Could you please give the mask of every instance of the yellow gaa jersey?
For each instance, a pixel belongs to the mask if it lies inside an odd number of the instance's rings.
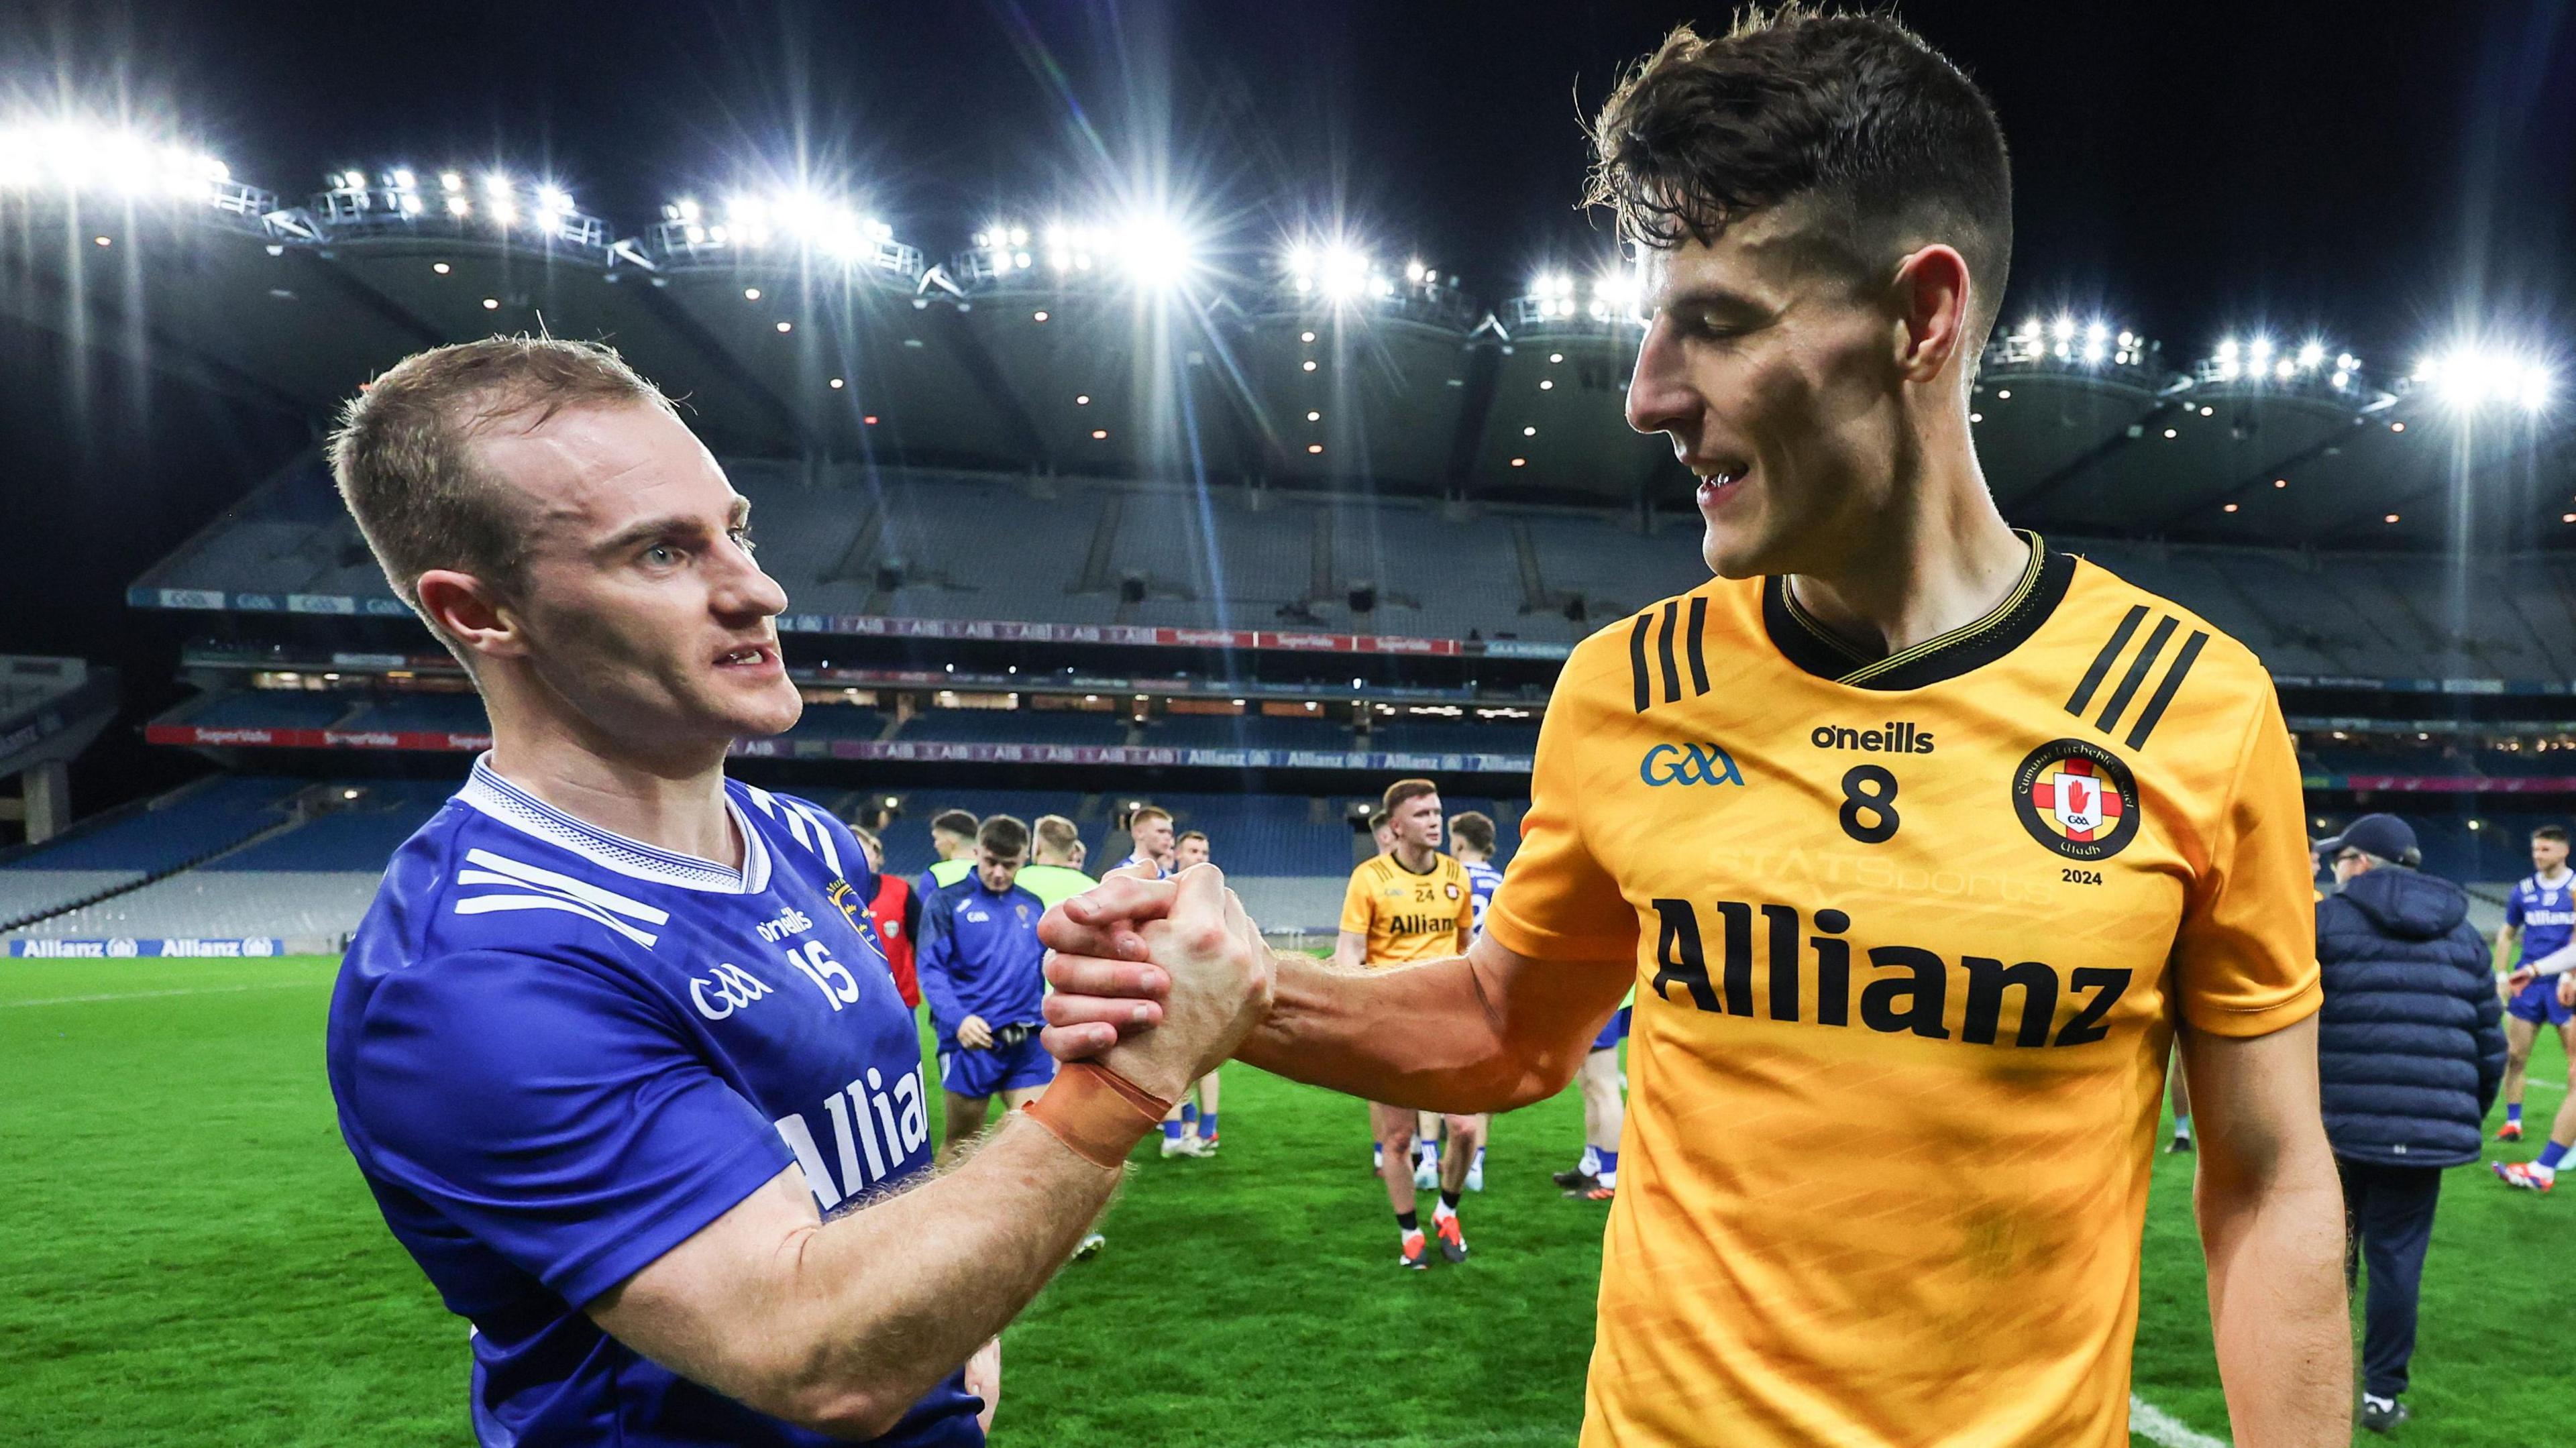
[[[2030,565],[1988,617],[1889,658],[1860,659],[1802,612],[1782,580],[1716,580],[1592,636],[1572,653],[1543,722],[1524,837],[1483,928],[1509,950],[1544,961],[1634,960],[1637,982],[1621,1186],[1609,1218],[1583,1440],[1587,1448],[1720,1444],[1732,1448],[2124,1448],[2142,1227],[2161,1087],[2175,1024],[2238,1038],[2293,1026],[2320,1004],[2300,778],[2270,680],[2250,651],[2188,612],[2033,538]]]
[[[1444,958],[1462,954],[1475,926],[1472,883],[1457,859],[1440,852],[1428,872],[1417,874],[1404,867],[1393,854],[1379,856],[1355,868],[1347,887],[1340,929],[1367,936],[1366,964],[1372,968]]]

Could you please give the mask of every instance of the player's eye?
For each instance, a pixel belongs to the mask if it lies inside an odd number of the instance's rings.
[[[646,547],[639,556],[647,564],[657,567],[675,566],[683,558],[682,550],[670,543],[656,543]]]

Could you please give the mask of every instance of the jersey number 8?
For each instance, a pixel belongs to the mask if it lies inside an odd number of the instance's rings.
[[[1894,805],[1899,785],[1893,774],[1882,766],[1867,764],[1852,767],[1841,779],[1844,801],[1837,816],[1844,833],[1860,843],[1876,845],[1891,839],[1901,823]]]

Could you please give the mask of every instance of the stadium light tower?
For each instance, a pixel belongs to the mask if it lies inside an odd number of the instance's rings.
[[[1143,212],[1129,217],[1116,233],[1117,254],[1128,275],[1143,289],[1159,292],[1176,289],[1187,283],[1197,264],[1198,243],[1187,226],[1176,216],[1155,212]]]
[[[2434,396],[2453,412],[2466,413],[2510,406],[2535,415],[2549,408],[2556,383],[2550,367],[2520,349],[2468,339],[2452,343],[2421,360],[2411,379],[2431,389]]]

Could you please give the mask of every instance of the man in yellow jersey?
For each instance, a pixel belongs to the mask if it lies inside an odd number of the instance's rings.
[[[1354,869],[1347,887],[1333,963],[1337,969],[1356,972],[1457,956],[1474,936],[1474,902],[1471,884],[1456,857],[1441,852],[1444,814],[1436,786],[1428,779],[1408,778],[1389,784],[1381,801],[1392,848]],[[1400,1267],[1419,1271],[1429,1266],[1429,1242],[1420,1225],[1416,1207],[1417,1180],[1409,1166],[1417,1122],[1414,1108],[1371,1102],[1370,1115],[1379,1168],[1400,1232]],[[1453,1265],[1467,1260],[1468,1249],[1457,1213],[1465,1175],[1485,1134],[1485,1116],[1459,1112],[1446,1117],[1450,1149],[1438,1179],[1433,1228],[1442,1257]]]
[[[2319,1115],[2314,1014],[2320,1001],[2299,777],[2272,686],[2252,653],[2191,613],[2005,526],[1981,476],[1967,417],[1974,367],[1997,314],[2010,252],[2010,168],[1990,106],[1969,80],[1889,17],[1787,10],[1710,40],[1679,30],[1617,87],[1595,127],[1595,189],[1639,248],[1648,316],[1626,401],[1633,426],[1666,434],[1695,475],[1711,582],[1618,622],[1575,648],[1545,713],[1522,844],[1468,956],[1363,976],[1276,956],[1271,1012],[1237,1054],[1258,1066],[1376,1100],[1470,1112],[1541,1100],[1573,1077],[1593,1029],[1635,983],[1627,1152],[1608,1224],[1583,1438],[1586,1446],[2125,1448],[2142,1229],[2166,1054],[2178,1032],[2195,1115],[2198,1219],[2233,1441],[2248,1448],[2345,1444],[2353,1418],[2339,1190]],[[1131,880],[1051,916],[1051,1049],[1080,1057],[1150,1023],[1162,975],[1129,923],[1167,914],[1175,934],[1212,934],[1211,904]]]

